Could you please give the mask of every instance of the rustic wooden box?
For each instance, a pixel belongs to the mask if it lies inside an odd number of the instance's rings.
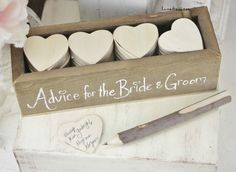
[[[172,21],[182,17],[189,17],[198,25],[201,32],[204,43],[204,50],[191,52],[166,55],[157,55],[136,60],[116,61],[81,67],[72,67],[44,72],[29,73],[25,60],[23,50],[12,47],[12,64],[13,80],[18,100],[21,110],[23,116],[28,115],[66,109],[120,102],[180,94],[201,91],[212,90],[217,87],[221,56],[217,41],[208,11],[206,7],[201,7],[183,11],[174,11],[138,16],[123,17],[119,18],[95,21],[31,28],[29,35],[40,35],[46,37],[55,33],[60,33],[68,36],[72,33],[78,31],[90,32],[100,29],[106,29],[113,31],[117,26],[124,25],[137,25],[141,23],[148,22],[153,23],[157,25],[160,33],[170,29]],[[139,85],[138,89],[135,85]]]

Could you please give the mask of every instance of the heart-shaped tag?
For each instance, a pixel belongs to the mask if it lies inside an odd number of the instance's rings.
[[[115,29],[113,36],[114,39],[117,44],[130,54],[131,54],[135,57],[140,58],[150,54],[150,53],[156,45],[158,40],[159,35],[157,27],[153,24],[149,23],[144,23],[135,27],[129,26],[121,26]]]
[[[113,43],[113,38],[112,33],[106,30],[98,30],[96,31],[95,31],[90,34],[83,32],[77,32],[72,34],[69,38],[69,45],[74,62],[78,63],[80,65],[84,65],[95,64],[99,62],[101,62],[112,61]]]
[[[38,71],[42,71],[49,70],[57,66],[60,61],[65,61],[65,59],[69,59],[68,47],[68,43],[67,38],[63,35],[59,34],[55,34],[50,36],[46,39],[40,36],[32,36],[27,39],[25,44],[24,47],[24,52],[30,65],[34,69]]]
[[[182,18],[177,20],[172,24],[171,30],[164,33],[160,36],[158,43],[160,51],[163,54],[167,54],[177,52],[183,52],[194,51],[203,49],[203,43],[201,35],[199,30],[195,23],[191,20],[186,18]]]
[[[103,125],[101,118],[95,115],[90,115],[82,118],[79,121],[68,123],[61,125],[58,131],[58,135],[60,140],[70,146],[78,150],[83,151],[89,153],[93,153],[97,147],[100,141],[101,135],[102,135]]]

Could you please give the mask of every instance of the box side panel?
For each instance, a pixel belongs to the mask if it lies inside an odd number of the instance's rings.
[[[207,7],[204,7],[200,8],[195,8],[191,9],[191,16],[193,17],[197,17],[198,22],[198,26],[201,32],[203,40],[205,47],[205,48],[214,50],[214,51],[220,55],[220,54],[219,46],[218,45],[216,36],[214,30],[210,17]]]
[[[24,58],[23,51],[22,49],[16,48],[12,45],[11,48],[11,55],[12,71],[12,78],[14,83],[18,77],[23,74],[24,74],[25,70]]]
[[[90,32],[96,30],[103,29],[107,29],[112,31],[115,27],[122,25],[136,25],[141,23],[148,22],[158,24],[164,24],[177,19],[183,17],[183,13],[180,11],[171,11],[169,12],[165,12],[152,14],[136,16],[129,16],[110,19],[106,19],[94,21],[90,21],[74,23],[64,24],[49,26],[44,26],[31,28],[29,35],[30,36],[34,35],[38,35],[47,36],[52,34],[59,33],[67,35],[73,33],[77,31],[83,31]]]
[[[23,114],[24,115],[47,112],[58,110],[95,105],[98,105],[150,98],[156,97],[173,95],[215,89],[217,85],[219,65],[219,61],[211,51],[204,50],[206,51],[200,51],[175,55],[157,56],[146,58],[139,60],[131,60],[124,63],[120,62],[98,65],[99,66],[94,65],[92,70],[87,70],[83,74],[79,74],[82,70],[78,68],[73,68],[73,76],[68,72],[62,73],[57,77],[50,76],[50,71],[48,77],[43,77],[39,79],[32,77],[31,80],[27,80],[16,83],[15,87],[20,106]],[[125,66],[121,67],[123,63]],[[47,73],[42,74],[46,75]]]

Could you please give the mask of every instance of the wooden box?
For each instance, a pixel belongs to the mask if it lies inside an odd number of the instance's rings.
[[[213,28],[208,11],[206,7],[201,7],[183,11],[174,11],[138,16],[133,16],[87,22],[48,26],[32,28],[28,36],[39,35],[46,37],[52,34],[59,33],[63,34],[67,36],[77,31],[91,32],[100,29],[106,29],[112,31],[118,26],[123,25],[130,25],[134,26],[146,22],[152,23],[157,25],[160,33],[169,30],[173,21],[179,18],[186,17],[191,18],[198,26],[204,42],[204,50],[184,53],[165,55],[156,55],[140,59],[123,61],[116,61],[87,66],[77,67],[70,67],[51,71],[30,73],[25,62],[23,50],[12,47],[12,60],[13,80],[18,100],[21,110],[23,116],[33,114],[74,108],[136,100],[201,91],[212,90],[217,87],[221,56]]]

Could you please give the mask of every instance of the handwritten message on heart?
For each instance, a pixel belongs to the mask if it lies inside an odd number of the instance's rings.
[[[65,124],[64,124],[59,128],[58,132],[58,136],[61,141],[74,148],[81,151],[89,153],[93,153],[96,149],[100,141],[101,135],[102,135],[103,125],[101,118],[96,115],[90,115],[84,117],[78,121]]]

